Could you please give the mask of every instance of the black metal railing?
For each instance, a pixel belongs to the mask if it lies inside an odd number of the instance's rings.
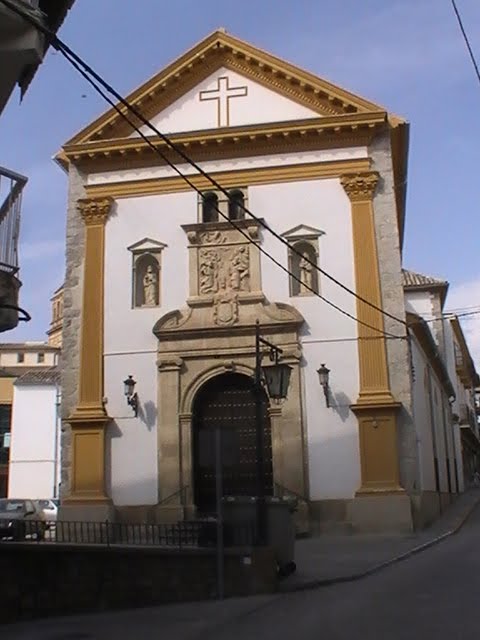
[[[173,524],[124,523],[110,522],[63,521],[53,522],[41,520],[0,520],[0,543],[15,541],[55,544],[100,545],[109,547],[116,546],[138,546],[181,549],[213,547],[217,541],[217,524],[214,518],[192,521],[184,521]],[[224,546],[252,546],[255,541],[255,528],[251,523],[234,525],[224,524]]]
[[[0,167],[0,269],[8,272],[15,273],[18,271],[18,246],[21,210],[22,192],[27,181],[26,177],[15,173],[3,167]]]

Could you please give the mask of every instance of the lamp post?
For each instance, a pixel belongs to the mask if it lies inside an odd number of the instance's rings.
[[[257,543],[262,546],[266,541],[265,479],[265,460],[264,437],[264,428],[262,412],[263,402],[263,387],[265,383],[270,398],[274,400],[286,399],[292,368],[288,365],[278,361],[283,350],[261,337],[259,320],[257,320],[255,330],[255,367],[254,378],[256,445],[257,453],[257,511],[256,515],[257,527]],[[270,359],[273,364],[269,365],[262,365],[263,354],[261,349],[262,345],[267,346]]]

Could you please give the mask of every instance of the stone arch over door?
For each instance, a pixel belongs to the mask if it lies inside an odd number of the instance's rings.
[[[198,513],[212,513],[215,509],[216,487],[216,430],[219,429],[220,441],[220,454],[218,462],[222,470],[223,496],[251,496],[257,494],[258,488],[255,407],[255,393],[252,377],[234,372],[227,372],[209,379],[198,391],[194,399],[192,415],[192,438],[193,500]],[[262,393],[262,422],[264,433],[264,472],[262,481],[266,495],[273,495],[272,442],[268,396]]]
[[[230,288],[206,295],[200,291],[198,276],[195,266],[202,255],[203,243],[207,243],[209,252],[217,241],[221,243],[222,251],[229,246],[231,230],[221,227],[215,232],[199,230],[188,227],[191,257],[191,293],[185,308],[172,311],[160,318],[152,330],[158,341],[158,465],[159,521],[174,521],[196,515],[195,494],[194,442],[192,436],[194,426],[195,398],[203,386],[216,376],[226,374],[240,374],[252,377],[255,364],[255,326],[258,319],[263,337],[283,350],[282,359],[292,367],[292,373],[289,394],[284,404],[267,406],[271,427],[272,483],[302,496],[307,496],[307,454],[303,422],[300,329],[304,322],[303,316],[293,307],[284,303],[268,303],[260,290],[252,287],[259,285],[259,276],[255,272],[255,246],[249,247],[251,277],[249,281],[250,291]],[[221,255],[222,259],[227,259],[230,254]]]

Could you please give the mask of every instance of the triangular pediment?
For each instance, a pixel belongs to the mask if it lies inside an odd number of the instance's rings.
[[[162,127],[164,133],[181,132],[181,120],[191,123],[182,131],[188,131],[228,126],[256,125],[276,121],[339,116],[384,112],[384,108],[349,92],[220,30],[214,32],[129,95],[126,99],[146,118]],[[134,132],[131,126],[112,108],[72,138],[67,144],[71,145],[130,137]],[[228,90],[232,111],[235,115],[231,123],[226,116],[213,118],[218,105],[213,92]],[[188,114],[194,105],[199,112],[210,113],[202,120],[192,123]],[[139,121],[129,114],[129,118],[139,125]],[[252,115],[255,111],[257,121],[252,121]],[[231,90],[237,88],[235,97]]]
[[[288,240],[305,239],[312,239],[317,238],[325,234],[325,232],[319,229],[304,224],[300,224],[285,232],[281,234],[281,235]]]
[[[168,246],[161,242],[146,237],[139,241],[129,246],[127,249],[134,253],[139,253],[151,251],[154,252],[158,252]]]

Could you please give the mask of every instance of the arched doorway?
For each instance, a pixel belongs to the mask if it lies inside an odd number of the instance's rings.
[[[201,513],[213,512],[215,508],[215,430],[218,425],[221,429],[221,447],[223,495],[257,495],[257,468],[255,416],[255,397],[252,378],[235,372],[217,376],[205,383],[198,392],[193,405],[193,455],[194,499],[197,510]],[[268,398],[262,393],[262,419],[264,427],[264,446],[265,468],[264,483],[266,495],[273,495],[272,447],[270,423],[268,412]]]

